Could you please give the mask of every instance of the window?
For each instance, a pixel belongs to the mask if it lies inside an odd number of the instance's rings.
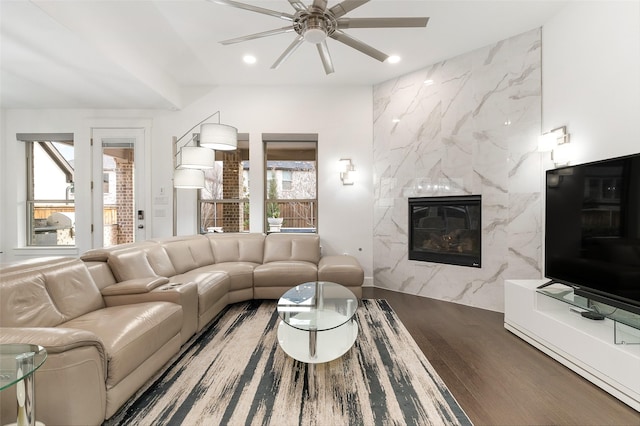
[[[74,189],[74,152],[73,141],[61,136],[60,140],[32,140],[26,141],[27,173],[27,246],[75,246],[75,212]],[[23,140],[18,134],[18,140]]]
[[[111,193],[110,186],[110,174],[108,173],[103,173],[103,180],[102,184],[103,190],[103,194],[107,194]]]
[[[291,191],[293,188],[292,176],[293,174],[292,170],[282,170],[282,187],[283,191]]]
[[[200,232],[249,232],[249,146],[248,135],[238,134],[238,148],[233,151],[215,151],[215,165],[213,169],[205,170],[205,188],[200,190],[199,204],[200,224]]]
[[[266,228],[268,232],[317,232],[317,134],[263,134],[265,150],[265,196]]]

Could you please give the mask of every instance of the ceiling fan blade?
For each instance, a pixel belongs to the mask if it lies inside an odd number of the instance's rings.
[[[399,28],[422,27],[426,27],[429,20],[429,17],[389,17],[385,18],[342,18],[337,21],[339,29],[362,28]]]
[[[330,37],[367,55],[382,62],[384,62],[389,56],[386,54],[356,39],[337,29]]]
[[[323,66],[326,74],[328,75],[334,72],[334,70],[330,54],[325,39],[320,43],[316,44],[318,52],[322,61]]]
[[[340,18],[349,12],[369,2],[371,0],[344,0],[344,1],[334,6],[329,9],[330,11],[336,19]]]
[[[282,28],[276,29],[258,33],[244,36],[226,40],[220,41],[221,44],[226,45],[242,42],[259,38],[280,34],[288,32],[292,32],[294,31],[293,27],[284,27]]]
[[[251,11],[271,16],[290,21],[293,21],[294,17],[293,15],[282,12],[279,12],[251,5],[230,0],[208,0],[223,5],[231,6],[233,7]]]
[[[322,12],[324,13],[327,7],[327,0],[314,0],[311,7],[312,10]]]
[[[291,56],[294,52],[304,41],[304,37],[299,34],[296,38],[287,48],[282,54],[274,63],[271,67],[271,69],[276,69],[287,59]]]
[[[307,8],[305,4],[300,1],[296,0],[289,0],[289,2],[293,8],[297,11],[307,11]]]

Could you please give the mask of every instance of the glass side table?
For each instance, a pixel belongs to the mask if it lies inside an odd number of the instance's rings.
[[[35,420],[35,371],[42,366],[47,357],[47,351],[42,347],[37,345],[19,344],[0,344],[0,392],[16,385],[17,407],[17,426],[34,426],[38,423]]]
[[[278,340],[281,347],[287,354],[296,360],[311,364],[328,362],[338,358],[346,353],[353,345],[357,337],[358,327],[354,318],[358,303],[356,296],[347,288],[336,283],[319,281],[305,283],[294,287],[287,291],[278,301],[277,310],[281,320],[278,329]]]

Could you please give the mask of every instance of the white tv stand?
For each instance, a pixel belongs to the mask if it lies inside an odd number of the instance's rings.
[[[640,321],[636,321],[636,316],[630,315],[631,320],[620,321],[609,318],[602,320],[593,320],[582,317],[579,312],[586,310],[586,300],[574,295],[570,288],[561,284],[554,284],[544,289],[544,294],[536,289],[547,281],[541,280],[506,280],[505,285],[505,328],[548,355],[638,411],[640,411]]]

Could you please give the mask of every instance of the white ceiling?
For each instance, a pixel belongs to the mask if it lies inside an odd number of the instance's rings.
[[[0,105],[4,108],[81,108],[180,109],[220,85],[373,85],[543,25],[565,5],[565,1],[403,0],[373,0],[349,13],[346,17],[429,16],[430,20],[427,28],[357,29],[344,30],[350,35],[388,54],[402,56],[399,64],[381,63],[332,39],[327,41],[335,70],[335,74],[325,75],[316,47],[305,43],[276,71],[269,68],[295,37],[291,32],[223,47],[219,41],[286,26],[289,22],[274,17],[221,5],[205,0],[0,0]],[[291,14],[295,11],[287,0],[242,0],[246,3]],[[241,59],[246,54],[257,56],[257,63],[248,67]],[[329,7],[340,2],[329,0]]]

